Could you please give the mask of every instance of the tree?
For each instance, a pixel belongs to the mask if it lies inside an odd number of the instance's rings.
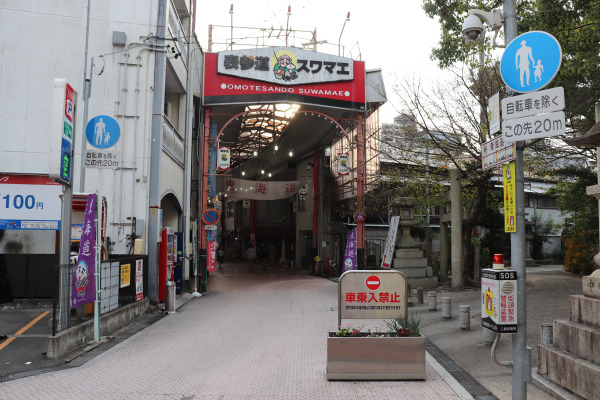
[[[549,87],[564,86],[567,101],[565,110],[570,132],[579,135],[588,131],[594,123],[594,105],[600,97],[600,54],[597,49],[600,38],[600,3],[595,0],[532,0],[517,2],[518,27],[520,33],[535,30],[545,31],[555,36],[561,45],[563,54],[562,66]],[[489,11],[502,5],[498,0],[479,1],[471,0],[424,0],[423,9],[430,18],[439,18],[442,30],[439,44],[432,52],[431,57],[442,69],[464,62],[475,44],[465,42],[462,38],[462,23],[468,14],[468,9],[474,8]]]
[[[484,100],[502,85],[496,64],[474,71],[466,67],[454,70],[454,77],[448,82],[435,82],[432,89],[422,87],[420,82],[406,80],[396,84],[395,90],[401,99],[403,107],[413,118],[414,126],[398,127],[398,136],[403,139],[398,141],[393,155],[398,165],[413,166],[412,171],[419,170],[415,165],[420,165],[421,172],[424,166],[424,151],[431,169],[435,171],[435,175],[447,187],[449,169],[456,169],[461,172],[463,205],[466,217],[463,223],[462,247],[464,256],[463,282],[466,286],[479,284],[473,280],[474,270],[471,242],[473,229],[477,226],[485,226],[493,230],[497,225],[497,219],[490,218],[490,214],[498,214],[501,206],[499,196],[495,195],[492,170],[481,170],[481,144],[488,140],[489,125]],[[411,168],[403,168],[404,180],[422,179],[422,175],[411,174]]]
[[[597,200],[586,194],[586,187],[597,184],[597,176],[592,168],[570,166],[554,171],[553,175],[558,181],[557,185],[549,190],[548,194],[556,197],[562,214],[566,216],[563,226],[562,235],[566,248],[565,261],[565,269],[571,272],[586,275],[590,273],[596,268],[592,260],[598,249],[598,204]]]

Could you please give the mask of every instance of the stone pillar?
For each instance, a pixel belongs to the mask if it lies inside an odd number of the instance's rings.
[[[463,265],[462,242],[462,214],[461,191],[461,184],[460,171],[451,169],[450,173],[451,189],[450,193],[451,199],[451,272],[451,286],[452,290],[461,290],[463,287]]]

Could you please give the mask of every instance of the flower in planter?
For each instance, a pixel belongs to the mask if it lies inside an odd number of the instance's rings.
[[[406,337],[411,336],[411,331],[408,329],[401,329],[403,328],[397,330],[397,332],[398,336],[402,337]]]
[[[336,332],[336,336],[341,336],[345,337],[352,336],[356,336],[360,334],[360,328],[357,329],[352,327],[352,325],[348,324],[344,324],[340,326],[338,331]]]

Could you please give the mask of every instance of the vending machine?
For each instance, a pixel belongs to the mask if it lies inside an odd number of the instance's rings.
[[[184,241],[183,232],[175,232],[176,246],[176,253],[174,267],[174,279],[176,286],[176,294],[182,294],[183,290],[183,274],[184,258],[183,254],[184,246]]]
[[[167,227],[163,229],[161,234],[162,238],[160,245],[159,270],[159,301],[163,302],[165,301],[166,281],[173,281],[173,274],[175,258],[176,244],[175,234],[173,228]]]

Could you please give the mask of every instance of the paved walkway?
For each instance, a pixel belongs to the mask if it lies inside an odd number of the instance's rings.
[[[251,274],[245,264],[227,264],[223,272],[210,273],[208,291],[203,297],[193,299],[175,313],[166,317],[79,367],[0,383],[0,399],[80,399],[92,396],[96,399],[313,399],[449,399],[466,399],[472,398],[429,354],[425,381],[327,381],[326,376],[326,333],[334,329],[337,321],[337,283],[299,271],[293,277],[287,269],[263,269],[258,265]]]

